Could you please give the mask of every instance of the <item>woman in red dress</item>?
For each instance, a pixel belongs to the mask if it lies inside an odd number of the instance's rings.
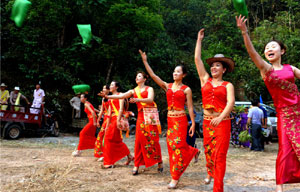
[[[103,122],[100,131],[98,134],[95,145],[94,154],[95,157],[100,159],[97,160],[99,161],[103,161],[103,150],[104,142],[105,128],[108,120],[108,116],[109,100],[103,98],[100,112],[98,115],[97,123],[97,127],[99,127],[100,129],[100,121],[102,117],[102,115],[104,115]],[[105,85],[104,87],[103,85],[103,89],[101,92],[101,94],[108,95],[109,93],[109,85]]]
[[[192,123],[189,132],[189,136],[193,137],[195,129],[195,123],[193,109],[192,92],[190,88],[182,83],[183,78],[185,77],[187,73],[184,66],[177,66],[174,70],[173,75],[174,83],[167,83],[159,78],[153,71],[149,65],[147,61],[146,53],[139,50],[144,64],[147,71],[153,80],[162,88],[166,91],[167,100],[168,106],[168,122],[167,143],[169,156],[170,170],[172,179],[168,186],[169,189],[173,189],[177,187],[178,182],[181,176],[191,161],[194,157],[198,158],[199,154],[199,150],[188,145],[186,141],[188,124],[187,117],[185,113],[184,106],[186,102],[191,119]]]
[[[123,94],[108,96],[105,98],[112,99],[120,99],[129,98],[133,96],[130,100],[131,103],[136,103],[138,108],[138,116],[136,124],[136,136],[134,154],[135,157],[134,162],[135,165],[133,171],[132,170],[133,175],[137,175],[139,167],[143,165],[147,167],[154,166],[152,165],[158,164],[158,171],[161,172],[163,171],[162,162],[161,150],[159,142],[159,135],[161,132],[160,125],[150,125],[145,122],[143,108],[152,107],[157,107],[154,101],[154,92],[153,88],[145,85],[145,81],[147,80],[146,74],[143,72],[138,72],[135,80],[138,86],[134,89],[132,89]]]
[[[266,44],[264,52],[266,58],[270,64],[267,63],[256,51],[251,42],[246,25],[247,20],[240,16],[236,18],[237,25],[242,32],[242,34],[247,51],[252,60],[260,71],[260,73],[273,99],[277,114],[277,122],[278,142],[279,146],[277,159],[276,162],[276,192],[283,192],[283,184],[294,183],[300,183],[300,93],[295,82],[295,78],[300,79],[300,70],[294,66],[287,64],[282,64],[282,55],[286,53],[286,48],[283,43],[273,40]]]
[[[96,137],[95,138],[96,126],[96,118],[97,118],[93,105],[87,101],[88,96],[86,94],[82,94],[80,98],[81,102],[84,103],[85,108],[84,111],[86,112],[89,122],[81,131],[80,134],[79,142],[77,150],[76,150],[71,154],[74,156],[80,156],[82,152],[82,150],[91,149],[93,149],[95,145]]]
[[[122,99],[119,100],[115,99],[111,99],[109,103],[108,115],[108,119],[105,130],[104,142],[103,155],[104,159],[103,160],[103,168],[113,168],[115,163],[127,155],[128,159],[125,165],[129,165],[129,164],[133,159],[127,146],[122,140],[123,136],[122,135],[122,131],[121,118],[123,114],[124,104],[124,100]],[[118,89],[121,87],[117,81],[112,81],[110,85],[110,92],[114,95],[119,95]]]
[[[204,35],[204,29],[199,30],[195,51],[195,62],[200,80],[201,86],[203,107],[204,111],[203,132],[204,139],[203,143],[205,149],[207,173],[208,173],[205,183],[209,184],[214,177],[214,183],[213,192],[223,192],[223,185],[224,187],[223,179],[225,175],[227,153],[229,146],[231,127],[230,112],[232,111],[235,101],[234,92],[234,88],[232,84],[223,80],[223,74],[233,71],[234,66],[234,62],[229,58],[224,57],[222,54],[218,54],[213,58],[207,59],[206,61],[210,66],[211,74],[212,78],[206,71],[201,58],[201,46]]]

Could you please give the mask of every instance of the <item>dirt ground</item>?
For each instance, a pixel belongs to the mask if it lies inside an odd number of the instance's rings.
[[[167,185],[171,179],[169,171],[167,148],[165,138],[160,139],[164,163],[164,173],[158,174],[156,166],[148,168],[141,167],[139,176],[132,176],[131,171],[133,164],[126,166],[121,165],[127,160],[123,159],[116,164],[116,168],[104,170],[100,168],[100,163],[96,161],[93,155],[93,150],[88,150],[84,152],[82,157],[71,157],[71,153],[75,149],[78,142],[78,137],[65,135],[57,138],[50,137],[40,138],[25,138],[14,141],[5,140],[1,140],[0,155],[1,181],[0,190],[4,192],[27,191],[108,191],[137,191],[142,192],[163,191],[167,191]],[[266,145],[266,152],[251,152],[246,149],[236,148],[230,147],[227,159],[227,168],[224,183],[226,192],[267,192],[274,191],[275,187],[275,163],[278,145],[276,142],[271,145]],[[198,163],[191,163],[181,178],[177,191],[212,191],[213,184],[205,185],[203,180],[206,176],[205,159],[203,152],[202,139],[197,139],[197,146],[201,149],[202,153]],[[290,184],[284,186],[285,192],[300,192],[300,184]],[[133,154],[134,141],[134,137],[123,139]]]

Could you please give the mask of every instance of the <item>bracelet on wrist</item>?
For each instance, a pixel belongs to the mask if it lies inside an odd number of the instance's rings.
[[[248,34],[248,30],[244,31],[242,31],[242,35]]]

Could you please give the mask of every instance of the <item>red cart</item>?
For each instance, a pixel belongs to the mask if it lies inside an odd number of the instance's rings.
[[[5,110],[0,110],[1,132],[1,136],[5,138],[12,139],[17,139],[24,133],[28,133],[28,132],[52,134],[54,136],[59,136],[59,128],[58,123],[55,117],[54,112],[50,112],[46,109],[42,103],[41,108],[38,108],[40,112],[37,114],[30,113],[30,109],[38,109],[33,107],[29,108],[26,108],[25,112],[17,111],[14,110],[16,107],[25,109],[24,106],[10,106]]]

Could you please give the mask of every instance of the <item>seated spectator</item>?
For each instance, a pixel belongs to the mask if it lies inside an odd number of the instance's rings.
[[[30,103],[26,97],[19,92],[20,90],[20,88],[19,87],[15,87],[14,89],[15,90],[11,92],[10,97],[10,103],[12,106],[11,105],[11,110],[23,112],[25,112],[25,108],[24,107],[20,107],[20,103],[21,99],[26,101],[29,106],[30,104]]]

